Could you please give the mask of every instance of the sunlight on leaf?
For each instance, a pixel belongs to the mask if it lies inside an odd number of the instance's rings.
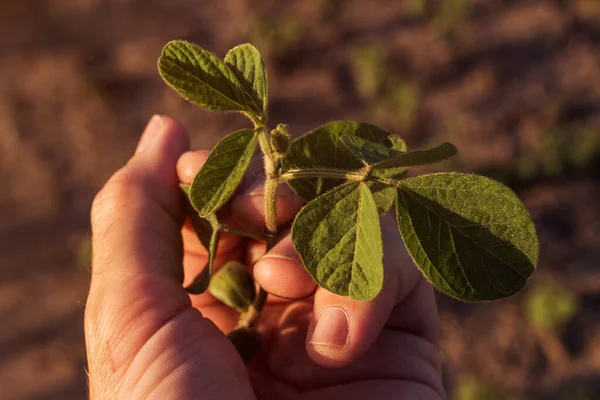
[[[240,183],[256,149],[259,134],[252,130],[239,130],[228,135],[219,142],[211,152],[208,158],[193,181],[190,194],[191,202],[201,216],[206,216],[215,212],[224,205]]]
[[[260,53],[255,47],[250,44],[243,44],[233,48],[229,51],[224,59],[225,63],[235,72],[239,72],[238,77],[251,98],[255,100],[262,108],[263,115],[266,113],[268,104],[268,76],[264,61]]]
[[[181,41],[171,41],[164,48],[158,62],[159,71],[165,82],[186,99],[196,105],[212,111],[244,111],[254,114],[262,115],[262,109],[246,92],[243,85],[233,71],[221,60],[213,54],[192,43]]]
[[[211,280],[209,288],[210,293],[216,298],[228,306],[235,309],[241,313],[246,312],[254,300],[256,293],[254,281],[246,266],[236,261],[230,261],[215,273]]]
[[[457,151],[456,147],[449,143],[443,143],[443,144],[432,149],[421,151],[407,152],[376,163],[373,167],[375,169],[383,169],[405,167],[425,165],[430,164],[444,160],[456,155]]]
[[[499,183],[481,176],[456,173],[437,173],[401,180],[397,195],[397,220],[404,242],[417,265],[434,286],[446,293],[459,299],[469,301],[491,300],[509,296],[520,290],[534,270],[538,260],[539,245],[533,222],[521,201],[510,189]]]
[[[388,159],[402,156],[404,153],[393,148],[361,138],[357,136],[345,136],[341,138],[342,142],[351,153],[365,165],[373,165]]]
[[[383,278],[383,251],[378,212],[372,194],[365,183],[348,183],[318,197],[306,205],[297,216],[292,227],[292,240],[307,270],[319,285],[334,293],[360,300],[368,300],[374,298],[382,288]]]

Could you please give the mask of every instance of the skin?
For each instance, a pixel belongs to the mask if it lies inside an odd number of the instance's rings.
[[[135,154],[124,167],[114,174],[95,198],[92,209],[93,251],[93,273],[85,316],[85,327],[91,399],[330,399],[445,399],[440,370],[438,340],[439,321],[433,291],[413,265],[402,246],[392,217],[382,216],[386,273],[383,291],[373,301],[361,302],[333,294],[316,286],[299,261],[289,237],[289,222],[304,203],[283,185],[278,196],[278,218],[285,236],[265,255],[264,244],[224,233],[220,242],[216,266],[234,258],[252,265],[254,278],[271,294],[257,327],[264,336],[264,344],[258,357],[247,368],[224,334],[234,328],[239,315],[209,295],[189,296],[183,288],[206,264],[207,254],[185,219],[185,207],[178,186],[179,182],[190,183],[208,155],[207,151],[189,152],[189,141],[184,129],[167,116],[154,116],[143,134]],[[251,172],[248,180],[219,215],[228,224],[259,233],[263,225],[263,199],[260,174]]]

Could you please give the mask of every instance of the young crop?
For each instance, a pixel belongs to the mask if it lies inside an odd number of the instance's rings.
[[[250,343],[255,348],[259,338],[252,329],[266,301],[266,291],[256,287],[247,269],[237,263],[229,264],[210,277],[220,232],[227,231],[265,241],[269,250],[278,240],[276,196],[278,184],[287,184],[309,203],[297,214],[292,226],[292,241],[306,269],[318,285],[336,294],[366,301],[375,298],[382,288],[384,276],[383,248],[379,217],[393,207],[404,243],[416,266],[437,289],[455,298],[466,301],[494,300],[512,295],[521,289],[534,270],[538,260],[538,239],[529,214],[517,196],[507,187],[486,177],[455,172],[428,174],[412,177],[407,176],[407,168],[444,160],[456,154],[456,148],[448,142],[425,151],[408,151],[402,139],[370,124],[347,121],[330,122],[292,141],[287,126],[280,124],[270,131],[267,127],[268,81],[264,62],[256,48],[249,44],[240,45],[229,51],[223,60],[196,45],[183,41],[172,41],[166,45],[158,62],[159,71],[166,83],[194,104],[211,111],[240,112],[252,121],[253,127],[236,131],[223,138],[212,151],[190,186],[182,185],[189,201],[189,217],[200,239],[209,252],[208,265],[186,290],[195,295],[209,289],[214,296],[241,313],[238,329],[229,335],[239,349]],[[260,234],[222,225],[216,213],[224,206],[240,183],[258,147],[264,160],[265,228]]]

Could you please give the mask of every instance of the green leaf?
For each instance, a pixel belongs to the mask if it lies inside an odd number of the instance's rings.
[[[378,212],[372,195],[366,184],[357,182],[342,185],[318,197],[307,204],[296,217],[292,229],[292,240],[307,270],[318,284],[331,292],[359,300],[368,300],[373,298],[381,291],[383,280],[383,266],[382,262],[383,252]]]
[[[451,296],[468,301],[492,300],[509,296],[520,290],[534,270],[538,260],[539,243],[533,223],[523,204],[509,188],[495,181],[481,176],[457,173],[437,173],[403,180],[398,188],[397,199],[397,220],[406,246],[417,265],[434,286]]]
[[[343,144],[340,137],[356,136],[372,142],[381,143],[392,147],[393,143],[388,137],[389,133],[373,125],[349,121],[335,121],[327,124],[297,139],[293,142],[287,155],[283,160],[284,169],[301,168],[312,168],[319,167],[349,170],[355,170],[364,166]],[[293,190],[306,200],[310,200],[343,183],[341,180],[319,178],[317,179],[303,179],[293,180],[288,183]]]
[[[383,214],[390,210],[390,209],[394,204],[396,197],[396,188],[383,183],[378,182],[374,181],[371,181],[366,183],[372,194],[374,200],[376,204],[377,208],[379,214]]]
[[[201,216],[205,217],[215,212],[225,204],[241,181],[255,151],[258,140],[258,134],[252,130],[240,130],[230,134],[221,140],[211,152],[208,158],[193,181],[190,194],[191,202]]]
[[[415,166],[430,164],[444,160],[453,156],[458,152],[455,146],[449,143],[443,143],[443,144],[432,149],[420,151],[409,152],[397,155],[391,158],[380,161],[373,165],[373,169],[384,169]]]
[[[228,306],[237,310],[241,313],[246,312],[253,302],[256,295],[256,291],[254,281],[246,266],[236,261],[230,261],[215,273],[211,280],[209,288],[210,293],[216,298]]]
[[[341,137],[341,141],[352,154],[365,165],[374,165],[384,160],[401,156],[405,154],[405,153],[380,143],[376,143],[357,136],[346,136]]]
[[[210,215],[205,218],[200,217],[192,205],[189,198],[190,189],[190,185],[182,184],[180,186],[185,195],[187,202],[188,216],[193,227],[198,237],[202,244],[207,250],[209,256],[207,264],[193,282],[186,287],[186,291],[192,294],[200,294],[206,291],[209,286],[213,264],[216,256],[218,244],[220,236],[219,225],[218,221],[215,215]]]
[[[259,51],[252,44],[242,44],[230,50],[224,59],[225,63],[234,71],[252,98],[262,107],[263,115],[266,113],[268,104],[268,76],[264,61]]]
[[[407,147],[405,142],[400,136],[396,135],[391,135],[387,138],[391,141],[392,145],[391,147],[402,152],[408,152]]]
[[[196,105],[212,111],[243,111],[255,114],[262,114],[261,107],[247,92],[235,73],[221,60],[213,54],[192,43],[181,41],[171,41],[164,47],[158,62],[158,69],[165,82],[186,99]]]

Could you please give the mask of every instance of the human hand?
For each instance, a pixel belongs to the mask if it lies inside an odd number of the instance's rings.
[[[383,216],[386,275],[382,292],[373,301],[363,302],[332,294],[316,286],[299,261],[288,234],[264,256],[264,244],[225,234],[220,242],[216,266],[234,258],[254,265],[253,272],[256,281],[271,294],[257,326],[266,339],[261,353],[247,368],[224,334],[235,326],[239,315],[207,294],[190,297],[183,288],[184,270],[187,282],[205,265],[207,255],[187,223],[181,228],[186,213],[178,186],[179,181],[189,183],[207,157],[208,152],[188,152],[188,139],[182,127],[168,117],[155,117],[148,126],[132,159],[112,177],[95,199],[92,211],[93,245],[93,275],[86,311],[85,325],[89,370],[90,394],[92,399],[330,399],[404,398],[443,399],[444,393],[441,382],[437,343],[438,317],[432,289],[413,265],[404,249],[392,243],[399,243],[393,219]],[[259,178],[249,182],[222,212],[222,218],[247,230],[258,231],[263,227],[263,199]],[[278,199],[279,222],[282,226],[289,222],[302,205],[302,201],[283,187]]]

